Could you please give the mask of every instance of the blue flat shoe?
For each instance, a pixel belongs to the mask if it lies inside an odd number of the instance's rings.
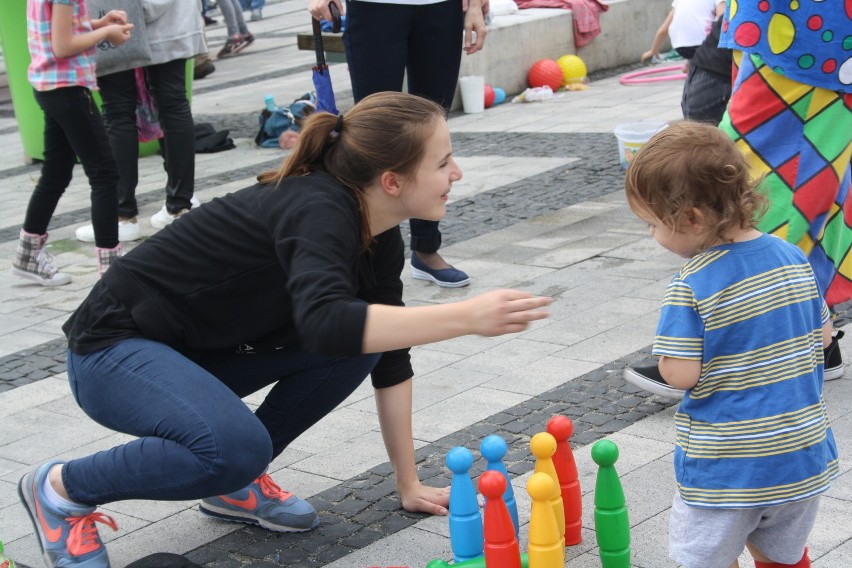
[[[432,269],[420,260],[416,253],[412,253],[411,258],[411,265],[412,277],[416,279],[430,281],[442,287],[454,288],[467,286],[470,281],[469,276],[464,272],[453,267],[445,269]]]

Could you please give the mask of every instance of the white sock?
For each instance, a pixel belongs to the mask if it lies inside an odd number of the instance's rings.
[[[44,488],[44,493],[47,502],[53,509],[66,511],[70,509],[73,510],[86,510],[92,508],[66,499],[58,494],[52,486],[48,477],[45,478]]]

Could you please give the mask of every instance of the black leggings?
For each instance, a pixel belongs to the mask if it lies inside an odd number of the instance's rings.
[[[119,177],[117,166],[111,150],[103,120],[97,108],[90,90],[84,87],[66,87],[48,91],[35,91],[35,99],[45,114],[44,145],[44,159],[39,180],[30,198],[23,227],[26,232],[40,235],[45,233],[59,200],[71,181],[74,167],[78,156],[91,188],[91,215],[97,248],[114,248],[118,243],[117,212],[117,188]]]

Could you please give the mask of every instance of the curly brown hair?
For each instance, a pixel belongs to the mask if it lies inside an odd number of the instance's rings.
[[[731,240],[727,236],[734,229],[753,229],[766,208],[766,198],[756,189],[759,181],[752,179],[745,159],[732,140],[715,126],[693,121],[683,120],[671,123],[645,143],[632,160],[626,172],[625,189],[631,208],[645,209],[670,228],[676,231],[684,220],[684,213],[693,208],[702,211],[709,232],[704,249],[716,242]]]

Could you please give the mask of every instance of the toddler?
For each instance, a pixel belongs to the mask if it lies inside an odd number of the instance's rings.
[[[756,191],[743,156],[728,136],[708,124],[685,121],[673,123],[653,137],[636,155],[628,168],[625,185],[628,202],[658,243],[688,260],[667,287],[653,348],[664,381],[686,392],[674,417],[677,432],[674,462],[677,484],[670,520],[670,557],[687,568],[734,568],[744,547],[748,547],[757,568],[811,566],[805,545],[814,523],[820,498],[838,472],[838,457],[823,398],[823,347],[831,341],[828,309],[819,292],[811,267],[801,250],[779,238],[759,232],[754,226],[765,201]]]

